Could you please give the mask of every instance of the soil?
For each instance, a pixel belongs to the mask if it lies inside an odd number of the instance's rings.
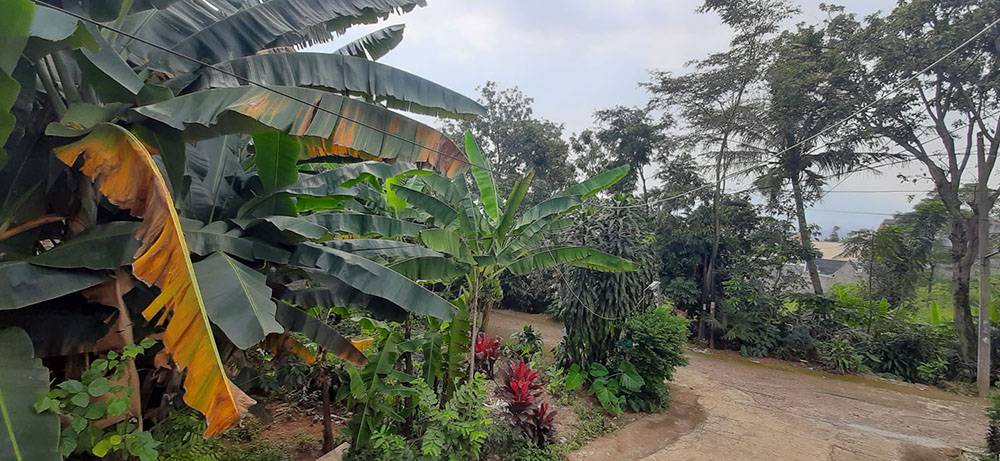
[[[671,389],[673,401],[669,412],[643,416],[619,430],[596,440],[572,454],[569,459],[658,460],[936,460],[959,459],[961,447],[980,445],[986,431],[985,400],[948,393],[937,389],[868,376],[841,376],[810,369],[810,365],[769,359],[750,360],[728,352],[689,351],[690,365],[677,370]],[[528,322],[540,329],[547,348],[554,346],[561,335],[562,326],[545,316],[498,310],[492,312],[488,332],[508,336]]]

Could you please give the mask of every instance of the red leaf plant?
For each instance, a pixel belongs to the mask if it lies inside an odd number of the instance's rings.
[[[494,367],[501,354],[501,339],[497,336],[492,337],[484,334],[478,337],[475,347],[475,359],[477,367],[490,379],[494,379]]]
[[[554,423],[555,410],[549,410],[549,404],[540,400],[542,384],[538,381],[539,372],[530,368],[522,359],[517,362],[509,362],[502,371],[502,384],[496,391],[507,404],[509,416],[514,424],[518,428],[539,447],[543,447],[553,440],[555,434]]]

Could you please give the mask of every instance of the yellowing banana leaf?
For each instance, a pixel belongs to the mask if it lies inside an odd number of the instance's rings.
[[[269,127],[299,137],[305,157],[350,156],[365,159],[405,162],[430,166],[451,178],[464,172],[468,162],[465,156],[451,140],[435,129],[380,106],[315,89],[278,86],[274,87],[280,94],[255,87],[245,87],[211,89],[181,96],[162,102],[134,109],[142,115],[181,130],[192,140],[209,138],[223,134],[260,132]]]
[[[78,164],[81,171],[99,184],[100,189],[110,202],[143,219],[136,236],[141,242],[132,266],[134,275],[147,284],[159,287],[162,292],[142,313],[149,320],[156,318],[167,326],[162,341],[179,366],[187,369],[184,400],[191,407],[205,414],[208,425],[204,436],[212,436],[237,423],[253,401],[229,381],[223,368],[210,326],[179,220],[163,178],[142,143],[133,135],[117,125],[101,124],[82,140],[54,149],[58,158],[69,166]]]
[[[264,341],[264,348],[273,354],[277,354],[279,349],[292,353],[299,356],[304,359],[306,363],[311,365],[316,362],[316,357],[315,353],[304,346],[303,344],[292,337],[287,333],[272,333],[267,336]]]

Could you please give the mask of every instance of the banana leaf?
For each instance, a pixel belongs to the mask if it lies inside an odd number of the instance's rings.
[[[212,63],[224,62],[237,57],[253,55],[262,50],[273,46],[273,42],[281,39],[285,42],[277,45],[305,45],[295,42],[294,33],[317,26],[324,26],[329,30],[343,29],[357,23],[366,23],[400,9],[408,10],[419,4],[423,4],[423,0],[365,0],[339,1],[309,0],[271,0],[264,2],[236,2],[181,0],[163,10],[152,10],[130,15],[123,21],[122,28],[148,41],[188,56],[194,56]],[[169,73],[182,73],[195,69],[198,65],[138,41],[121,38],[121,45],[128,44],[128,50],[140,61],[148,61],[149,68]]]
[[[480,192],[479,198],[483,206],[486,216],[494,223],[498,223],[500,218],[499,207],[495,183],[488,160],[483,156],[471,132],[466,131],[465,136],[465,145],[466,153],[471,164],[471,171]]]
[[[377,102],[384,102],[388,108],[437,117],[467,119],[487,114],[485,108],[472,99],[439,84],[402,70],[380,63],[357,57],[324,53],[296,52],[292,53],[270,53],[234,59],[223,63],[218,66],[244,79],[238,78],[208,69],[199,72],[200,76],[188,89],[193,90],[242,86],[248,80],[274,85],[293,87],[306,87],[366,97]]]
[[[290,255],[288,251],[264,242],[245,237],[241,229],[232,226],[221,220],[204,226],[201,222],[182,218],[181,223],[190,252],[204,257],[219,250],[248,261],[258,259],[280,263],[286,263]]]
[[[119,221],[107,223],[88,230],[78,235],[72,239],[34,257],[29,260],[32,264],[49,267],[66,268],[112,269],[131,264],[135,253],[139,246],[139,241],[134,238],[140,223]]]
[[[342,55],[351,56],[359,58],[369,59],[373,61],[377,60],[393,49],[402,41],[405,25],[401,24],[396,24],[377,30],[350,42],[333,52]]]
[[[37,266],[25,261],[0,262],[0,310],[16,309],[59,297],[71,293],[99,284],[109,278],[102,272],[83,269],[60,269]]]
[[[266,276],[250,268],[221,252],[218,252],[193,265],[196,276],[203,280],[209,280],[213,282],[201,285],[201,293],[209,319],[222,330],[225,334],[238,348],[246,350],[261,342],[269,333],[282,333],[284,329],[275,318],[275,304],[271,299],[271,288],[266,285]]]
[[[423,228],[419,225],[405,221],[381,216],[367,214],[338,212],[340,213],[316,213],[302,218],[307,221],[323,227],[330,233],[339,232],[360,236],[377,235],[385,237],[416,237]]]
[[[637,266],[634,262],[601,252],[592,247],[584,246],[577,246],[573,247],[554,247],[538,249],[527,255],[516,260],[507,267],[513,274],[524,274],[532,271],[549,267],[562,263],[607,272],[623,272],[636,270]]]
[[[318,268],[356,289],[369,295],[383,299],[411,313],[429,316],[449,321],[455,313],[455,307],[438,296],[388,268],[358,256],[331,248],[309,243],[305,243],[297,246],[290,261],[293,265]]]
[[[100,124],[86,137],[72,144],[54,149],[57,157],[69,166],[79,165],[80,170],[98,184],[101,192],[113,204],[143,219],[137,234],[142,244],[132,265],[135,277],[147,284],[159,287],[162,293],[142,312],[145,318],[167,324],[163,339],[164,345],[180,368],[187,368],[184,399],[189,406],[205,414],[208,424],[205,436],[212,436],[237,423],[253,401],[230,382],[222,365],[178,218],[164,180],[144,146],[134,135],[117,125]]]
[[[4,4],[4,14],[0,16],[0,41],[3,45],[0,49],[0,169],[6,162],[7,155],[3,147],[14,128],[16,121],[14,116],[10,111],[19,93],[21,86],[16,79],[12,76],[28,39],[35,10],[33,3],[26,0],[12,0]]]
[[[391,189],[397,196],[418,209],[427,213],[434,218],[434,225],[440,228],[447,228],[459,217],[459,213],[449,204],[433,196],[417,190],[398,184],[392,184]]]
[[[596,175],[557,194],[556,197],[563,196],[581,195],[585,199],[613,185],[627,175],[630,167],[626,164],[600,174]]]
[[[47,395],[49,388],[49,373],[39,359],[34,358],[31,340],[25,332],[17,327],[0,330],[0,370],[5,370],[0,376],[0,459],[16,461],[52,460],[57,461],[62,459],[58,449],[60,434],[59,416],[52,412],[38,413],[33,404]]]
[[[337,332],[321,321],[294,307],[284,302],[277,302],[277,319],[286,329],[304,334],[328,352],[334,354],[343,359],[361,366],[367,365],[368,361],[362,352],[355,347],[352,343]]]
[[[362,153],[375,159],[431,165],[439,172],[450,177],[461,174],[468,164],[465,156],[451,140],[435,129],[382,107],[320,90],[282,86],[271,87],[282,94],[254,87],[220,88],[201,91],[135,109],[140,114],[182,131],[188,140],[204,139],[231,133],[256,133],[271,128],[299,137],[307,137],[301,141],[308,150],[307,156],[347,155],[356,156]]]

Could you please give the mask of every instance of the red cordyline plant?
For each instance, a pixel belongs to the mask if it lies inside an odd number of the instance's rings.
[[[486,374],[488,378],[493,379],[495,363],[499,359],[501,352],[501,339],[497,336],[490,336],[485,334],[478,337],[475,347],[475,362],[478,368]]]
[[[549,410],[549,404],[540,401],[542,385],[538,381],[539,372],[530,368],[522,359],[517,362],[509,362],[502,372],[503,384],[498,389],[498,394],[506,401],[509,414],[513,422],[520,430],[540,447],[544,446],[553,439],[555,432],[553,423],[556,410]]]

